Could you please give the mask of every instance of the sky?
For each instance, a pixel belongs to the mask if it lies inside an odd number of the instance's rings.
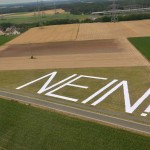
[[[0,5],[5,4],[13,4],[18,3],[31,2],[36,2],[38,0],[0,0]],[[52,1],[54,0],[50,0],[48,1]]]

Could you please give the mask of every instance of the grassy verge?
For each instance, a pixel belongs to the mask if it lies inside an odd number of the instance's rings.
[[[150,62],[150,37],[140,37],[136,38],[129,38],[129,41],[143,54]]]
[[[102,149],[113,150],[111,149],[120,150],[148,150],[150,146],[150,138],[138,135],[128,132],[108,127],[94,123],[81,120],[70,117],[53,112],[49,111],[42,110],[28,106],[0,99],[0,149],[19,150],[24,150],[28,149],[37,150],[46,150],[50,149],[59,150],[64,150],[69,149],[74,150],[79,149],[94,150]]]
[[[35,96],[42,99],[66,104],[71,105],[77,104],[80,107],[85,107],[88,109],[90,108],[99,110],[100,109],[108,110],[119,113],[128,114],[125,111],[125,105],[123,91],[122,87],[109,96],[102,102],[96,106],[92,106],[91,104],[111,89],[117,84],[113,85],[86,104],[82,104],[81,102],[103,87],[114,79],[118,79],[118,83],[124,80],[128,81],[129,91],[132,106],[149,88],[150,82],[149,74],[150,76],[150,70],[147,69],[147,67],[125,67],[123,68],[104,68],[70,69],[57,69],[58,73],[54,79],[50,84],[51,85],[60,81],[64,79],[73,74],[84,75],[103,77],[108,78],[108,80],[102,80],[90,79],[82,78],[74,82],[74,84],[81,85],[90,87],[87,89],[83,89],[72,87],[67,86],[55,92],[55,94],[61,95],[73,98],[79,99],[79,101],[75,103],[75,102],[68,101],[61,99],[55,99],[51,97],[47,96],[43,92],[40,96],[37,92],[43,85],[48,79],[48,78],[35,83],[20,90],[16,90],[16,88],[24,84],[43,76],[54,71],[55,70],[36,70],[4,71],[0,71],[0,82],[1,80],[0,88],[6,89],[26,95]],[[148,107],[149,103],[149,99],[146,99],[137,109],[132,115],[139,117],[142,112]],[[150,118],[149,114],[146,119]]]
[[[15,38],[17,36],[0,36],[0,46],[1,46]]]

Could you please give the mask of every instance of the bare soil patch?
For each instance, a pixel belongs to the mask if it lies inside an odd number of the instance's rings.
[[[94,40],[92,41],[80,41],[62,42],[57,42],[37,44],[29,44],[31,45],[26,44],[18,45],[12,45],[8,46],[5,50],[0,53],[0,57],[20,57],[33,55],[38,56],[57,55],[62,55],[81,54],[87,54],[92,53],[90,54],[97,53],[113,53],[120,52],[123,50],[120,46],[118,42],[115,41],[117,40]]]
[[[129,43],[127,39],[118,39],[114,40],[101,40],[91,41],[69,42],[60,42],[43,44],[24,45],[20,45],[9,47],[5,50],[0,52],[0,70],[7,70],[30,69],[37,69],[60,68],[76,68],[99,67],[112,67],[135,66],[148,66],[149,62]],[[30,59],[31,54],[30,50],[32,53],[36,58],[37,59]],[[17,57],[20,56],[22,57]]]

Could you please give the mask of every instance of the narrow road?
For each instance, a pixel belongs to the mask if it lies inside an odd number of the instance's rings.
[[[85,118],[89,120],[97,121],[98,122],[103,123],[124,129],[138,133],[142,133],[147,135],[150,136],[150,125],[148,125],[127,120],[115,117],[102,114],[89,111],[73,107],[64,105],[51,102],[45,101],[41,99],[34,98],[20,95],[19,94],[11,93],[3,91],[0,91],[0,97],[8,99],[17,100],[15,101],[22,102],[28,104],[45,107],[45,108],[52,109],[57,111],[62,112],[80,117]]]

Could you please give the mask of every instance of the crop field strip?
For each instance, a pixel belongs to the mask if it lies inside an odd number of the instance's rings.
[[[102,67],[137,66],[148,66],[149,62],[126,40],[128,39],[119,39],[117,40],[104,40],[86,41],[66,42],[41,44],[19,45],[13,45],[8,47],[3,51],[1,51],[0,56],[1,56],[0,63],[0,69],[3,70],[34,69],[60,68],[75,68],[98,67]],[[29,59],[31,54],[32,53],[36,58],[38,58],[33,60]]]
[[[150,61],[150,48],[149,50],[150,46],[150,36],[148,37],[143,37],[133,38],[129,38],[129,41],[134,45],[135,45],[136,48]]]
[[[71,25],[60,25],[50,26],[46,26],[39,28],[35,28],[31,29],[20,36],[14,40],[8,43],[9,44],[25,44],[38,43],[42,43],[64,41],[74,41],[74,40],[76,37],[77,32],[79,24],[73,24]]]
[[[2,44],[3,45],[8,42],[15,38],[17,36],[6,36],[2,35],[1,37],[0,35],[0,49]]]
[[[144,21],[135,21],[127,22],[111,23],[101,23],[85,24],[81,24],[77,40],[84,40],[107,39],[119,39],[123,38],[132,37],[146,36],[150,35],[150,21],[146,21],[148,20]]]
[[[20,149],[24,150],[29,149],[36,150],[41,149],[45,149],[66,150],[68,147],[73,150],[78,149],[100,149],[98,148],[105,149],[115,149],[116,147],[120,149],[125,148],[129,150],[137,149],[138,150],[148,150],[150,142],[148,137],[143,136],[124,131],[105,126],[94,123],[81,120],[70,117],[51,111],[47,111],[32,107],[13,102],[8,101],[6,100],[0,99],[0,104],[2,107],[0,110],[0,129],[1,127],[0,136],[0,149],[10,149],[8,150]]]
[[[23,34],[14,40],[9,43],[10,44],[19,44],[38,43],[42,43],[60,41],[73,41],[77,40],[78,41],[87,40],[106,39],[119,39],[131,37],[150,36],[150,21],[146,20],[143,21],[136,21],[124,22],[114,23],[116,24],[108,23],[102,23],[84,24],[80,24],[62,25],[46,26],[39,28],[33,28]]]
[[[27,13],[16,13],[4,14],[2,15],[8,18],[15,17],[21,17],[32,16],[37,15],[38,12],[31,12]],[[54,10],[55,9],[51,10],[46,10],[41,12],[45,14],[43,15],[51,15],[55,14],[55,10],[57,13],[64,13],[66,12],[62,9],[58,9]],[[35,13],[35,14],[34,15],[34,13]]]
[[[20,14],[18,14],[15,16],[16,15],[12,16],[14,15],[9,16],[5,16],[5,19],[0,21],[2,22],[0,23],[9,23],[7,22],[14,24],[26,24],[28,22],[32,24],[33,23],[39,23],[39,17],[38,15],[32,16],[34,15],[28,16],[27,17],[24,13],[24,15]],[[68,19],[73,20],[71,19],[76,19],[83,20],[88,18],[90,16],[88,15],[75,15],[67,13],[58,13],[60,14],[52,15],[54,14],[50,15],[46,14],[41,19],[42,22],[46,22],[54,20]]]

